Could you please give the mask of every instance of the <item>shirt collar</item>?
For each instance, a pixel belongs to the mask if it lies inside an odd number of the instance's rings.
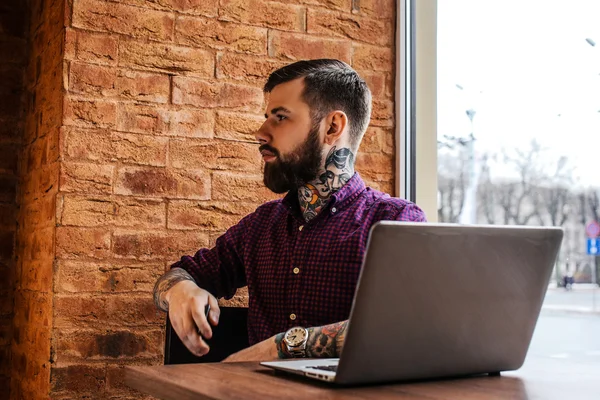
[[[366,189],[366,185],[360,176],[358,172],[355,172],[351,179],[338,191],[332,195],[330,200],[327,206],[330,207],[335,205],[338,210],[341,210],[350,203]],[[283,204],[289,208],[293,207],[298,208],[298,196],[297,191],[290,191],[285,196],[282,201]]]

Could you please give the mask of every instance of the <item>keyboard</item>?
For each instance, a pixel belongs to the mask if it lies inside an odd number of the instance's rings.
[[[337,365],[328,365],[324,366],[313,366],[307,367],[307,368],[319,370],[335,372],[337,371]]]

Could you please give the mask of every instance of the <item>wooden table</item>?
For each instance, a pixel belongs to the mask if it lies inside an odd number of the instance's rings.
[[[596,363],[579,363],[542,357],[528,358],[523,368],[517,371],[504,373],[499,377],[477,377],[449,380],[362,387],[338,388],[327,384],[275,372],[256,363],[240,363],[190,364],[147,367],[126,367],[126,381],[129,386],[158,398],[167,400],[204,399],[400,399],[442,400],[453,399],[467,400],[476,399],[559,399],[600,400],[600,365]]]

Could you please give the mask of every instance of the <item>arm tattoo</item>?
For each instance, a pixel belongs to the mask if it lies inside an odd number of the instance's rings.
[[[154,287],[154,302],[157,308],[166,312],[168,311],[169,305],[165,298],[166,292],[178,283],[187,280],[194,282],[194,280],[188,272],[181,268],[173,268],[158,279]]]
[[[346,335],[348,320],[319,327],[308,328],[308,337],[306,351],[307,358],[335,358],[340,357],[343,347]],[[275,336],[274,342],[278,352],[278,358],[282,359],[291,358],[283,342],[285,333],[280,333]]]
[[[340,357],[343,347],[346,335],[348,320],[320,327],[309,328],[307,347],[307,357],[314,358],[335,358]]]
[[[286,351],[285,346],[283,342],[283,339],[285,335],[285,331],[284,333],[280,333],[275,336],[275,343],[277,350],[278,354],[278,358],[281,359],[289,358],[289,356],[287,352]]]

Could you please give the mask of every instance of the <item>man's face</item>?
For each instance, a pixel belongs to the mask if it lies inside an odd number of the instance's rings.
[[[322,163],[323,143],[319,124],[315,125],[311,119],[309,106],[301,99],[304,86],[302,78],[276,86],[269,95],[267,108],[265,116],[266,120],[256,134],[257,140],[261,143],[260,150],[265,162],[264,177],[264,184],[275,193],[283,193],[297,188],[316,178]]]

